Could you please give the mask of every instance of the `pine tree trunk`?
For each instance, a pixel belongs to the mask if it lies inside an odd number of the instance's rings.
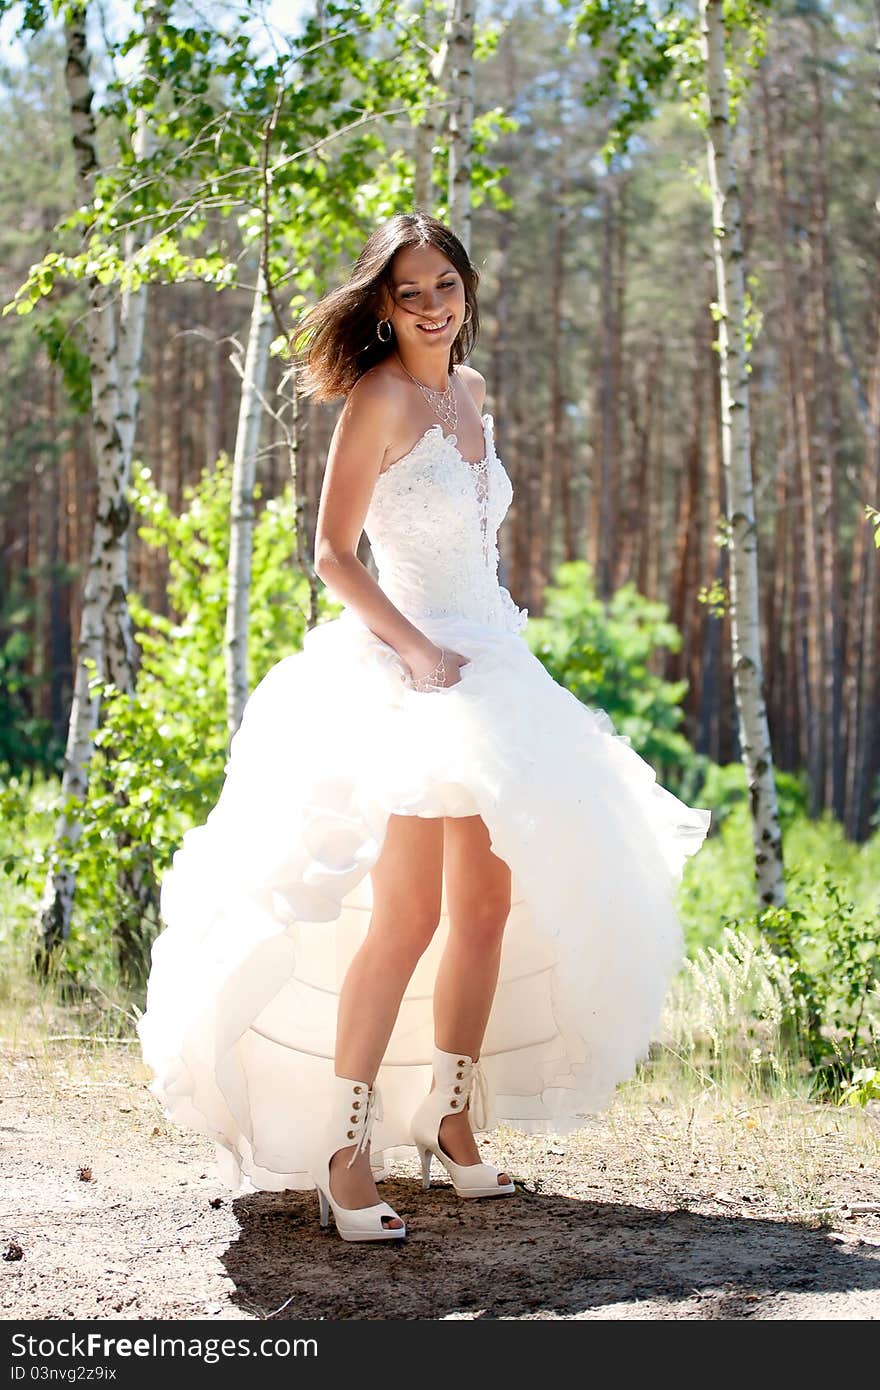
[[[507,457],[516,459],[511,471],[514,493],[505,528],[508,552],[510,556],[509,588],[519,604],[527,607],[534,614],[536,610],[536,596],[531,587],[529,518],[531,512],[529,491],[533,461],[529,452],[523,445],[525,423],[524,418],[524,404],[526,372],[526,351],[522,336],[509,339],[511,346],[510,359],[509,406],[504,415],[507,446]]]
[[[671,617],[682,638],[682,646],[679,652],[669,652],[666,663],[666,679],[679,680],[691,643],[695,603],[697,562],[696,553],[700,531],[697,514],[701,486],[700,467],[700,449],[703,432],[703,377],[695,363],[690,412],[690,427],[686,434],[682,429],[681,445],[684,455],[679,470],[681,486],[676,529],[675,556],[669,604]]]
[[[880,602],[880,563],[872,542],[872,527],[863,514],[864,503],[880,507],[880,292],[879,288],[875,299],[873,340],[875,348],[867,394],[867,414],[864,418],[864,449],[859,500],[856,509],[849,619],[849,632],[845,707],[846,717],[846,824],[848,833],[855,839],[865,838],[870,822],[870,776],[874,763],[878,700],[878,656],[874,634]]]
[[[540,513],[537,519],[543,554],[541,568],[545,582],[552,579],[554,567],[554,521],[561,508],[563,517],[567,500],[561,496],[562,471],[561,467],[564,388],[562,365],[563,344],[561,327],[565,250],[565,230],[564,181],[553,188],[553,215],[545,306],[547,339],[547,362],[549,399],[542,436],[542,480]]]
[[[600,597],[607,599],[615,586],[615,538],[618,512],[622,433],[621,428],[621,405],[622,333],[620,287],[621,252],[618,243],[620,223],[614,175],[607,171],[603,186],[602,257],[601,381],[600,434],[597,486],[598,494],[594,517],[596,528],[596,582]]]
[[[626,572],[633,578],[640,593],[645,594],[649,592],[650,557],[657,542],[651,527],[653,489],[655,485],[655,462],[658,452],[659,416],[662,399],[664,364],[663,339],[658,337],[649,349],[645,364],[644,404],[636,436],[636,459],[639,481],[639,520],[632,537],[632,544],[638,548]]]
[[[225,647],[227,728],[230,741],[239,727],[248,694],[247,656],[248,648],[247,636],[254,520],[254,494],[257,452],[262,414],[261,398],[264,393],[272,324],[262,267],[258,271],[246,351],[242,371],[242,386],[233,462]]]
[[[816,346],[819,369],[815,400],[819,563],[823,596],[822,623],[824,699],[826,726],[824,771],[826,775],[820,804],[840,815],[843,809],[843,776],[841,726],[842,704],[842,611],[836,542],[838,530],[838,504],[837,483],[843,433],[838,392],[837,365],[832,338],[832,293],[831,289],[832,245],[830,222],[829,160],[826,136],[825,104],[819,27],[814,18],[809,24],[813,48],[810,75],[814,98],[815,184],[811,238],[816,255],[816,313],[820,326]]]
[[[761,903],[768,905],[784,903],[782,852],[771,747],[763,687],[760,631],[757,536],[750,452],[749,395],[744,324],[745,292],[739,197],[732,157],[725,52],[723,0],[700,0],[700,29],[708,98],[707,158],[713,209],[713,248],[716,276],[721,404],[722,459],[726,477],[729,532],[733,673],[741,752],[746,771],[752,819],[757,884]]]
[[[855,367],[855,393],[864,434],[862,466],[855,517],[844,672],[845,766],[845,821],[848,835],[862,840],[869,832],[871,820],[871,781],[880,757],[877,732],[880,677],[877,629],[880,618],[880,566],[873,544],[872,528],[864,514],[864,504],[880,507],[880,259],[875,255],[873,270],[874,293],[867,311],[868,341],[872,348],[866,391],[861,389]],[[875,49],[880,59],[880,0],[875,0]],[[880,105],[880,73],[875,91]],[[875,210],[880,208],[880,194],[874,201]],[[875,225],[875,247],[879,244]]]
[[[493,326],[491,356],[491,378],[488,388],[495,417],[502,422],[505,430],[505,443],[508,449],[512,448],[513,422],[510,407],[511,395],[511,328],[512,292],[509,258],[512,225],[509,213],[502,211],[497,214],[495,240],[497,250],[495,256],[497,288]],[[507,587],[511,588],[509,556],[514,552],[513,537],[509,532],[502,537],[498,580]]]
[[[727,548],[718,544],[717,537],[724,514],[724,487],[720,421],[720,385],[715,367],[715,353],[710,350],[715,326],[710,324],[708,337],[712,365],[707,394],[707,455],[709,532],[711,539],[706,555],[703,582],[710,589],[715,584],[724,586],[728,581]],[[702,652],[700,658],[699,707],[696,749],[716,762],[721,762],[722,729],[723,649],[725,618],[705,606]],[[710,290],[707,301],[713,297]]]
[[[770,92],[766,80],[762,80],[762,105],[782,287],[780,357],[782,362],[789,438],[798,473],[801,522],[799,526],[797,592],[792,596],[803,641],[799,680],[804,719],[797,724],[804,740],[803,753],[808,769],[811,813],[815,814],[821,806],[824,780],[826,718],[823,649],[823,600],[819,562],[813,398],[815,390],[816,361],[815,288],[796,277],[796,268],[803,255],[798,232],[792,225],[785,157],[784,92]]]

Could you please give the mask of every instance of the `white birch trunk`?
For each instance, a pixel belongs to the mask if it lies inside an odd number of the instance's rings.
[[[471,240],[472,127],[474,112],[474,70],[473,66],[474,0],[454,0],[453,30],[450,45],[449,181],[448,195],[449,223],[469,253]]]
[[[120,689],[131,690],[134,685],[134,644],[127,604],[129,584],[128,558],[129,516],[126,494],[130,486],[139,397],[148,286],[144,284],[135,290],[123,289],[119,314],[116,359],[118,390],[116,417],[120,453],[119,468],[113,473],[115,501],[125,519],[121,517],[117,541],[111,552],[113,565],[112,587],[104,619],[107,675]],[[155,142],[145,112],[141,110],[137,112],[133,144],[135,157],[140,160],[150,155]],[[145,224],[127,232],[124,243],[125,258],[129,263],[150,236],[150,226]]]
[[[56,824],[49,870],[40,909],[40,935],[43,949],[49,951],[68,934],[76,879],[66,863],[66,846],[76,844],[80,825],[66,810],[71,798],[81,800],[87,789],[92,740],[99,716],[98,700],[89,693],[89,662],[93,662],[99,675],[116,683],[123,691],[134,688],[134,647],[128,610],[127,539],[130,511],[127,499],[135,428],[146,289],[125,296],[118,329],[111,287],[94,279],[89,282],[89,310],[86,321],[91,377],[91,416],[98,494],[88,570],[85,580],[61,793],[62,811]],[[84,11],[65,11],[66,68],[77,196],[82,206],[91,203],[99,165]],[[140,141],[146,141],[146,124],[139,122]]]
[[[438,95],[432,99],[423,124],[415,129],[414,208],[432,214],[434,210],[434,188],[433,179],[435,150],[449,119],[447,109],[443,104],[446,82],[449,69],[452,37],[454,33],[458,0],[449,0],[441,43],[429,66],[432,81],[438,89]]]
[[[247,638],[254,518],[254,493],[257,451],[262,410],[261,397],[264,391],[272,323],[262,266],[258,274],[242,376],[242,386],[233,464],[226,623],[224,646],[227,694],[227,726],[230,740],[238,728],[248,693],[247,664]]]
[[[721,407],[721,439],[729,529],[733,674],[739,737],[749,791],[758,893],[762,905],[781,905],[785,900],[782,853],[771,746],[764,694],[760,634],[757,538],[750,451],[749,384],[744,326],[745,298],[740,199],[732,153],[725,57],[725,32],[722,0],[700,0],[700,28],[708,101],[707,157],[713,209],[713,246],[718,302],[718,337]]]
[[[430,112],[423,123],[415,128],[414,137],[415,143],[413,209],[431,213],[433,206],[433,123]]]

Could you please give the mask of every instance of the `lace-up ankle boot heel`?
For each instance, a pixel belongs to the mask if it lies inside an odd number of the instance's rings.
[[[456,1164],[441,1146],[439,1132],[442,1119],[469,1108],[475,1129],[485,1128],[488,1118],[488,1091],[485,1075],[479,1065],[464,1053],[448,1053],[435,1047],[433,1059],[434,1087],[419,1106],[412,1120],[412,1134],[421,1162],[424,1189],[430,1188],[430,1169],[432,1156],[437,1157],[446,1168],[458,1197],[475,1198],[513,1195],[516,1190],[514,1183],[498,1184],[499,1169],[488,1163],[466,1165]]]
[[[378,1088],[365,1082],[333,1076],[330,1110],[324,1142],[311,1164],[310,1175],[318,1191],[321,1226],[328,1226],[331,1209],[338,1233],[346,1241],[355,1242],[400,1240],[406,1237],[406,1227],[392,1228],[382,1224],[383,1217],[400,1219],[392,1207],[383,1201],[364,1208],[350,1209],[342,1207],[333,1197],[330,1184],[330,1162],[336,1152],[353,1144],[355,1148],[346,1166],[350,1168],[369,1140],[374,1120],[382,1118],[381,1099]]]

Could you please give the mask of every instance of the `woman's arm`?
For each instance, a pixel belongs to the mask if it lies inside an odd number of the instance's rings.
[[[380,639],[395,649],[416,679],[430,672],[440,660],[441,650],[398,610],[356,556],[370,500],[387,448],[389,415],[394,409],[386,384],[368,374],[357,382],[347,398],[331,440],[318,513],[315,541],[315,570],[324,583]]]

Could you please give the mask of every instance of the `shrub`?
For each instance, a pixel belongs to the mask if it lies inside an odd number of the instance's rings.
[[[652,764],[662,781],[676,783],[686,769],[696,766],[696,756],[679,728],[683,716],[680,706],[688,682],[668,682],[652,670],[651,658],[662,649],[679,650],[681,636],[669,620],[667,605],[643,597],[630,582],[617,591],[607,603],[598,597],[590,567],[585,561],[565,562],[556,569],[554,584],[545,589],[545,616],[530,619],[525,635],[531,649],[552,676],[585,704],[598,706],[608,712],[618,733],[628,736],[635,750]]]

